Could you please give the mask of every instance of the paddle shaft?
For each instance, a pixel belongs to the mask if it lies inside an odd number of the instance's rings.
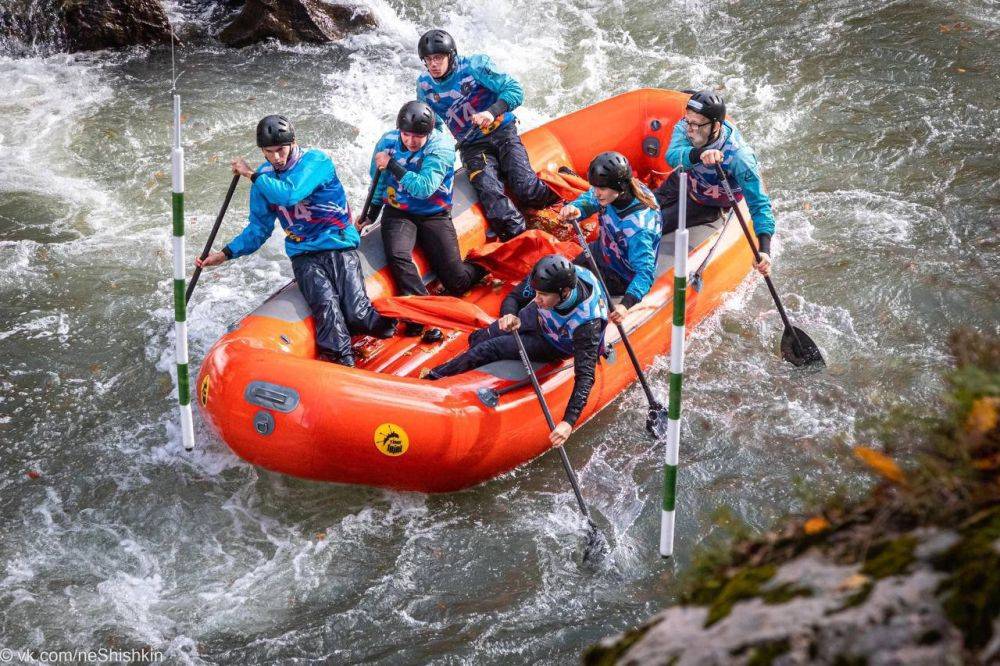
[[[720,177],[728,198],[736,215],[747,241],[751,248],[756,264],[761,263],[761,256],[756,245],[753,240],[747,224],[739,207],[727,178],[721,166],[717,164],[716,171]],[[803,348],[798,336],[787,315],[780,298],[769,276],[765,276],[764,279],[784,324],[785,328],[791,332],[799,349]]]
[[[383,172],[381,169],[377,169],[375,176],[370,187],[364,204],[361,213],[360,220],[363,225],[367,219],[368,214],[374,194],[377,188]]]
[[[651,407],[658,409],[662,407],[654,398],[638,359],[632,347],[622,323],[616,323],[622,342],[635,369],[639,380]],[[610,294],[600,270],[594,258],[578,221],[574,218],[572,222],[576,231],[586,257],[591,268],[610,300]]]
[[[204,260],[210,253],[223,219],[239,182],[240,174],[235,174],[230,184],[224,200],[203,250],[200,259]],[[193,274],[185,295],[185,304],[189,301],[195,287],[198,282],[202,270],[202,266],[197,266]]]
[[[539,383],[518,331],[514,330],[512,332],[518,348],[519,355],[530,380],[549,427],[550,431],[555,429],[556,425],[546,402]],[[565,470],[573,489],[580,509],[584,516],[592,523],[589,511],[585,503],[580,490],[577,478],[563,446],[557,446]]]

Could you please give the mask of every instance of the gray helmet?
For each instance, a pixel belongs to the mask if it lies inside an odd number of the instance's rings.
[[[726,105],[722,96],[714,90],[708,89],[694,93],[687,103],[686,108],[702,115],[714,122],[723,122],[726,116]]]
[[[537,291],[549,293],[559,293],[562,289],[575,287],[577,280],[576,270],[572,263],[562,255],[552,254],[543,257],[538,261],[532,271],[530,283],[532,287]]]
[[[295,141],[295,134],[293,125],[284,115],[268,115],[261,120],[257,125],[256,134],[257,145],[262,148],[270,146],[288,145]]]
[[[435,124],[435,116],[430,106],[423,102],[417,101],[410,101],[402,106],[397,116],[396,126],[399,130],[419,135],[428,135],[433,131]]]

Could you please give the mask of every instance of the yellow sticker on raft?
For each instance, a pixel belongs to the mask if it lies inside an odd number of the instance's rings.
[[[209,375],[206,375],[203,380],[200,386],[199,391],[199,399],[202,406],[203,407],[207,406],[209,395],[210,383],[210,379]]]
[[[394,457],[404,454],[408,448],[409,444],[409,438],[405,431],[398,425],[391,423],[383,423],[375,430],[374,437],[374,443],[380,452],[388,456]]]

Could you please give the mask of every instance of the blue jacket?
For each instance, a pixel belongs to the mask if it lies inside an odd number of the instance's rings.
[[[325,153],[317,149],[302,150],[296,146],[285,169],[277,172],[268,161],[258,167],[251,187],[249,223],[241,233],[227,244],[228,254],[233,258],[253,253],[263,245],[273,232],[276,218],[286,234],[285,251],[289,257],[311,252],[357,248],[360,243],[360,236],[352,221],[344,189],[336,174],[333,162]]]
[[[757,158],[751,147],[744,141],[740,132],[729,121],[725,121],[719,139],[701,150],[716,149],[724,153],[723,167],[737,201],[745,197],[751,214],[755,233],[773,235],[775,227],[771,201],[765,190],[760,176]],[[682,166],[692,178],[689,179],[691,197],[700,204],[728,208],[730,204],[714,166],[706,166],[700,161],[693,163],[690,155],[693,148],[686,134],[687,121],[682,119],[675,126],[665,158],[670,167]]]
[[[438,118],[438,128],[442,118],[459,145],[482,138],[485,133],[469,121],[474,113],[489,110],[494,114],[495,120],[486,133],[515,121],[512,111],[523,103],[523,89],[515,79],[504,73],[497,71],[490,58],[484,55],[458,56],[450,74],[440,80],[436,80],[425,71],[417,80],[417,99],[431,106]]]
[[[539,331],[545,339],[564,355],[571,356],[574,352],[573,334],[578,327],[596,319],[602,321],[605,326],[609,315],[609,301],[597,277],[588,269],[574,265],[578,279],[586,282],[590,289],[590,296],[580,302],[568,312],[562,313],[555,309],[537,308]],[[534,298],[535,290],[530,287],[530,276],[525,282],[529,285],[525,292],[530,292],[530,298]]]
[[[592,188],[570,203],[581,211],[583,219],[599,211],[600,233],[597,245],[600,251],[595,258],[600,265],[610,269],[628,283],[627,292],[637,303],[648,293],[655,279],[656,263],[661,236],[662,221],[658,210],[649,208],[636,198],[623,210],[619,210],[613,205],[600,207],[595,190]]]
[[[389,169],[384,170],[372,199],[372,204],[377,206],[386,203],[398,209],[423,216],[437,214],[451,209],[455,154],[454,140],[448,135],[439,130],[434,130],[423,147],[414,152],[408,151],[402,142],[398,130],[392,130],[383,135],[376,145],[374,153],[385,152],[406,170],[405,175],[398,179]],[[377,170],[373,156],[369,174],[374,178]]]

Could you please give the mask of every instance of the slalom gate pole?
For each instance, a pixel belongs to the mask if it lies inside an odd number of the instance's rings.
[[[184,206],[184,153],[181,144],[181,103],[179,95],[173,94],[173,146],[171,155],[172,165],[172,204],[173,288],[175,323],[175,344],[178,396],[180,413],[182,441],[185,450],[192,451],[194,444],[192,410],[190,402],[188,346],[186,316],[185,273]]]
[[[671,333],[671,343],[667,439],[664,470],[663,501],[661,514],[660,553],[663,558],[673,556],[677,474],[679,456],[681,399],[685,346],[685,316],[687,277],[688,239],[689,234],[686,228],[687,173],[679,171],[678,228],[675,234],[673,303],[673,323]]]

